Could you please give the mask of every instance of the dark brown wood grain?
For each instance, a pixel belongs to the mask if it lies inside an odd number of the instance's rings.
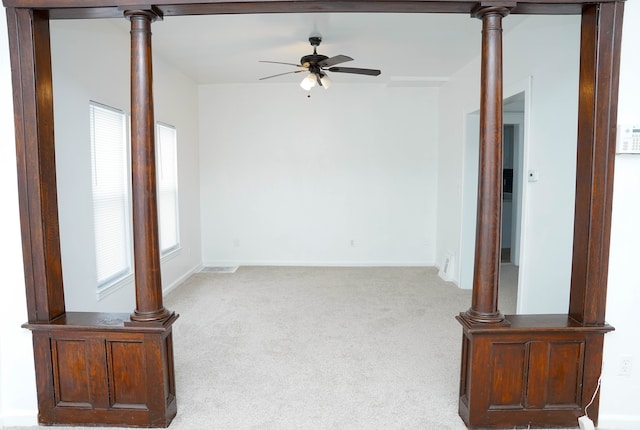
[[[161,0],[152,4],[166,16],[220,14],[338,12],[421,13],[469,13],[477,5],[505,4],[503,2],[483,2],[452,0],[366,0],[360,1],[344,0],[274,0],[229,2],[225,1],[197,0]],[[53,18],[113,18],[122,17],[122,10],[140,7],[138,3],[119,0],[2,0],[6,7],[49,9]],[[585,0],[520,0],[512,10],[513,14],[580,14]],[[601,3],[612,2],[616,0],[602,0]]]
[[[167,318],[171,314],[163,305],[157,206],[155,150],[155,131],[152,64],[151,25],[159,16],[154,10],[136,10],[124,12],[126,16],[131,22],[131,142],[133,234],[136,300],[136,308],[131,317],[134,321],[155,321]]]
[[[605,323],[605,309],[607,284],[615,151],[619,65],[623,9],[623,2],[607,4],[585,6],[582,20],[578,122],[578,140],[576,174],[576,190],[573,255],[569,315],[585,324],[596,325]]]
[[[602,360],[602,342],[605,333],[613,329],[609,326],[586,326],[564,315],[509,315],[505,317],[509,324],[483,324],[471,323],[463,317],[457,317],[463,327],[463,362],[460,390],[459,414],[470,429],[494,428],[498,429],[519,427],[528,428],[575,427],[579,416],[584,415],[584,407],[590,400],[596,388]],[[589,417],[597,421],[597,402],[589,408]]]
[[[79,425],[109,425],[143,427],[167,427],[176,413],[175,382],[172,345],[172,325],[177,316],[173,314],[161,324],[127,326],[129,314],[71,312],[51,322],[31,323],[24,325],[33,331],[39,406],[39,422],[48,425],[64,424]]]
[[[481,79],[478,196],[472,303],[471,308],[465,313],[465,317],[473,321],[483,323],[500,323],[504,318],[498,309],[498,284],[499,278],[502,202],[503,130],[503,116],[502,101],[503,97],[502,54],[502,18],[510,13],[508,7],[481,7],[473,10],[472,14],[483,21],[482,32]]]
[[[506,428],[515,426],[548,427],[575,427],[578,417],[584,415],[586,406],[595,392],[601,370],[604,334],[612,329],[605,321],[607,270],[610,231],[620,46],[623,3],[585,5],[582,16],[580,87],[574,240],[570,306],[568,315],[535,317],[509,316],[503,324],[492,324],[491,318],[483,319],[485,313],[497,310],[495,286],[500,255],[494,248],[494,241],[500,238],[499,223],[496,227],[496,211],[500,204],[496,199],[493,169],[502,165],[498,155],[489,153],[493,147],[485,144],[496,139],[496,124],[500,119],[495,113],[495,104],[502,102],[500,70],[488,70],[485,61],[497,55],[487,51],[484,41],[481,86],[481,133],[477,236],[473,301],[471,309],[457,318],[463,324],[463,339],[459,413],[469,428]],[[597,394],[589,411],[591,418],[597,423],[599,398]],[[496,40],[490,45],[497,47]]]
[[[60,250],[55,163],[52,80],[48,12],[8,8],[7,15],[14,98],[15,134],[18,171],[19,204],[28,317],[30,321],[47,321],[64,313],[65,309]]]

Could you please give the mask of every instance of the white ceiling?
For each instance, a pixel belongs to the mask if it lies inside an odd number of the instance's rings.
[[[340,54],[351,56],[355,60],[342,65],[349,67],[374,68],[382,70],[382,74],[376,77],[337,73],[330,74],[334,83],[385,83],[397,86],[436,86],[480,53],[481,43],[481,21],[462,14],[309,13],[305,14],[265,14],[168,17],[153,24],[153,52],[182,70],[199,84],[222,83],[270,83],[299,82],[302,74],[293,74],[262,81],[258,78],[295,70],[292,66],[262,63],[258,60],[298,63],[301,56],[313,53],[308,41],[309,35],[321,35],[323,40],[317,52],[331,57]],[[505,33],[526,18],[521,15],[511,15],[504,20]],[[115,20],[118,26],[129,26],[126,20]]]

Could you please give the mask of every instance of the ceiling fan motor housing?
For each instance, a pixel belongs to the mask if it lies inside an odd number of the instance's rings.
[[[321,37],[311,36],[313,37],[309,37],[309,42],[314,49],[313,54],[307,55],[301,57],[300,64],[306,67],[310,67],[316,65],[320,62],[324,60],[330,58],[324,55],[317,54],[316,49],[320,44],[322,40]]]
[[[307,65],[310,67],[316,65],[320,62],[324,60],[330,58],[324,55],[313,53],[315,54],[306,55],[300,58],[300,64],[306,67],[307,67]]]

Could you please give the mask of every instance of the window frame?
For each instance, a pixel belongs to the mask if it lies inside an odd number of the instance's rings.
[[[159,252],[161,259],[165,260],[170,256],[181,250],[180,219],[179,185],[178,162],[178,134],[176,126],[160,121],[156,121],[155,128],[155,144],[156,166],[156,191],[158,214]],[[162,248],[163,228],[161,205],[162,199],[162,194],[163,156],[161,141],[161,129],[164,128],[172,131],[173,137],[171,144],[172,155],[174,162],[172,166],[173,186],[172,186],[174,206],[173,207],[174,230],[175,240],[170,246]]]
[[[91,160],[92,200],[92,218],[93,228],[96,293],[99,300],[105,297],[132,280],[134,271],[132,240],[133,236],[132,227],[131,189],[130,116],[126,111],[106,104],[89,100]],[[101,279],[98,276],[98,257],[99,259],[96,214],[96,181],[97,167],[96,162],[95,121],[93,116],[96,108],[114,113],[121,116],[122,130],[122,142],[123,147],[122,167],[123,177],[121,198],[123,202],[121,215],[123,222],[122,241],[124,245],[124,258],[126,267],[112,274]]]

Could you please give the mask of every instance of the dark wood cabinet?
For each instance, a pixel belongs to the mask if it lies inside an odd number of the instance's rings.
[[[33,331],[35,354],[38,362],[37,381],[39,405],[39,420],[42,424],[123,425],[142,427],[167,427],[176,414],[176,403],[172,337],[172,325],[176,318],[175,314],[163,323],[154,326],[137,324],[131,325],[129,314],[116,314],[67,312],[65,315],[49,323],[34,323],[24,325]]]
[[[575,427],[579,416],[584,415],[584,407],[595,393],[601,369],[602,349],[604,334],[613,328],[609,326],[584,326],[566,315],[507,315],[503,324],[489,325],[470,325],[466,319],[458,318],[463,326],[462,355],[459,406],[459,413],[469,428],[504,428],[516,426],[529,427]],[[597,398],[589,412],[591,418],[597,420]]]

